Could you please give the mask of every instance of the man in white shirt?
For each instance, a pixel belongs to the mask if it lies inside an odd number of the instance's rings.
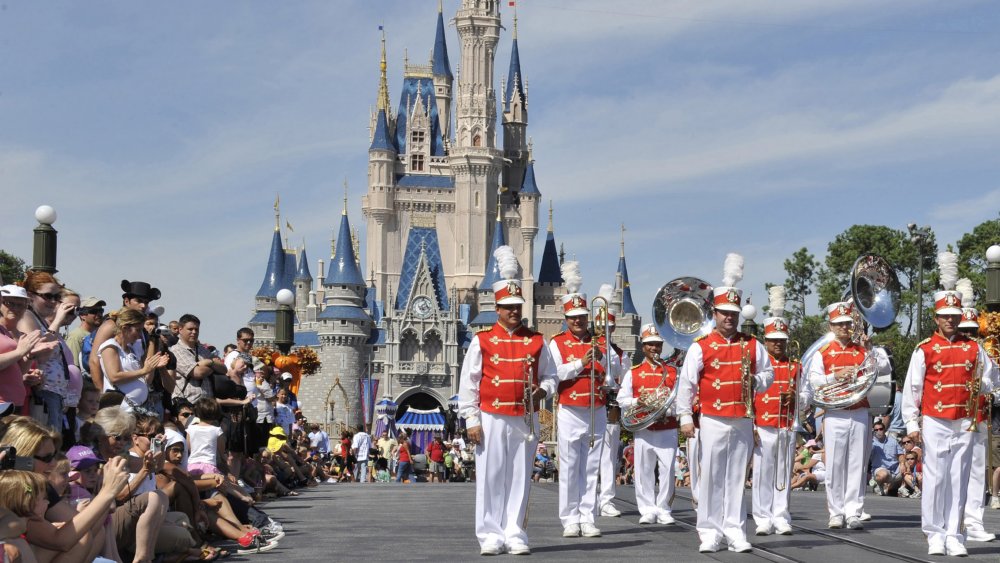
[[[355,475],[359,478],[361,482],[369,482],[369,477],[368,464],[369,454],[372,444],[370,436],[362,427],[354,436],[352,442],[352,452],[356,459]]]

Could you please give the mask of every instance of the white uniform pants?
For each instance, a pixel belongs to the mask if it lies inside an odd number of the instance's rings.
[[[581,407],[560,405],[558,411],[559,492],[559,515],[562,526],[584,523],[594,523],[597,498],[597,484],[603,444],[602,434],[606,426],[606,410],[602,407],[595,409],[595,427],[598,433],[592,448],[589,444],[590,436],[590,407]]]
[[[985,423],[979,423],[979,433],[972,433],[972,451],[970,476],[968,486],[967,498],[964,511],[964,525],[967,530],[978,531],[985,531],[983,519],[984,515],[984,506],[987,466],[987,445],[988,429]]]
[[[867,485],[867,471],[866,462],[871,446],[868,429],[869,423],[868,408],[845,410],[828,410],[824,418],[824,439],[825,453],[823,458],[826,466],[826,489],[828,508],[831,517],[860,517],[863,510],[865,492]]]
[[[481,412],[483,442],[476,445],[476,535],[481,547],[503,545],[515,539],[527,544],[527,534],[522,526],[528,503],[530,480],[537,441],[526,441],[528,429],[523,416],[508,416]],[[539,435],[537,416],[534,421],[535,435]]]
[[[791,470],[796,437],[794,432],[786,431],[789,437],[784,452],[779,453],[784,457],[779,463],[784,469],[784,474],[780,479],[784,484],[784,491],[778,491],[775,486],[777,441],[780,430],[773,427],[756,427],[760,444],[753,449],[752,512],[755,523],[759,527],[773,526],[779,524],[790,524],[789,505]]]
[[[701,472],[701,462],[700,457],[701,453],[700,444],[700,428],[695,426],[695,433],[693,437],[686,440],[687,454],[690,478],[690,487],[691,497],[696,505],[699,497],[699,492],[698,488]]]
[[[747,466],[752,446],[752,420],[744,417],[715,417],[702,414],[701,419],[700,437],[701,459],[701,474],[697,513],[697,528],[701,542],[720,542],[724,537],[729,543],[746,541],[745,527],[746,513],[743,500]]]
[[[962,516],[968,494],[970,468],[972,457],[972,433],[965,431],[969,423],[969,419],[948,420],[924,415],[923,420],[923,484],[921,502],[922,529],[930,542],[945,542],[947,538],[953,538],[964,544],[964,537],[961,532]]]
[[[620,435],[620,425],[616,423],[607,423],[604,435],[603,449],[600,466],[600,487],[598,508],[613,501],[616,495],[616,481],[618,466]]]
[[[634,454],[634,477],[636,501],[641,516],[652,515],[670,515],[671,511],[670,503],[674,493],[675,479],[674,472],[678,443],[678,429],[660,430],[643,430],[635,431]],[[659,493],[655,492],[656,476],[653,472],[659,465]]]

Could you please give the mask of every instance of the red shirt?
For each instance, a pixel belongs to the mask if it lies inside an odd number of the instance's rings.
[[[443,446],[436,441],[432,441],[428,446],[426,451],[431,461],[438,463],[444,463],[444,450]]]
[[[409,449],[409,446],[406,444],[400,444],[398,449],[399,459],[400,462],[410,462],[411,460]]]
[[[342,455],[346,460],[351,453],[351,449],[352,441],[349,439],[343,439],[341,442],[341,449]]]

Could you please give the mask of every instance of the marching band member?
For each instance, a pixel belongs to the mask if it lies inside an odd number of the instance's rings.
[[[645,429],[635,430],[634,476],[636,501],[640,514],[640,524],[673,524],[675,521],[671,514],[671,503],[674,492],[674,464],[678,449],[677,420],[674,416],[665,416]],[[653,324],[647,324],[642,327],[640,336],[644,360],[626,373],[617,396],[622,409],[627,409],[642,401],[647,394],[655,392],[661,384],[671,389],[676,385],[677,373],[674,367],[663,364],[660,358],[664,341]],[[654,473],[658,463],[660,490],[654,495],[656,477]],[[675,409],[672,405],[666,412],[672,414]]]
[[[973,434],[967,430],[975,423],[978,406],[970,388],[981,372],[980,393],[989,394],[994,387],[997,374],[996,367],[977,343],[957,331],[962,318],[960,294],[953,290],[957,276],[957,258],[953,253],[943,252],[938,255],[941,284],[945,289],[934,294],[935,322],[938,328],[931,337],[921,342],[914,351],[908,368],[903,390],[902,415],[910,437],[917,441],[923,433],[923,484],[921,502],[922,529],[928,539],[928,555],[966,556],[967,552],[961,530],[963,512],[967,498],[971,466]]]
[[[823,419],[823,431],[825,447],[827,505],[830,516],[828,527],[834,529],[846,527],[853,530],[864,529],[862,519],[867,481],[867,459],[871,448],[870,421],[867,398],[842,409],[826,409]],[[879,370],[889,370],[889,360],[882,348],[872,348],[868,335],[862,335],[858,343],[852,342],[853,306],[852,302],[837,302],[828,306],[826,311],[833,340],[820,348],[806,361],[809,389],[800,391],[800,398],[810,396],[813,390],[830,383],[854,376],[869,353],[873,354]]]
[[[799,362],[790,360],[787,355],[788,333],[787,321],[783,318],[785,299],[785,287],[773,285],[770,289],[770,310],[773,316],[764,320],[764,342],[774,370],[774,381],[766,393],[758,393],[755,397],[755,421],[757,440],[753,455],[752,500],[752,514],[757,527],[756,535],[765,536],[775,532],[782,535],[790,535],[792,531],[788,507],[790,491],[790,472],[796,444],[795,433],[791,431],[794,409],[795,384],[801,367]],[[787,432],[790,437],[785,444],[785,451],[777,452],[779,432]],[[776,477],[776,461],[780,455],[783,461],[777,463],[785,469],[786,475]],[[785,484],[783,490],[776,490],[776,479],[783,479]]]
[[[537,440],[528,440],[529,434],[539,435],[537,415],[527,424],[525,381],[530,376],[535,413],[540,399],[554,395],[556,388],[556,367],[541,335],[523,326],[521,322],[523,300],[520,280],[516,280],[518,265],[512,249],[507,245],[496,249],[495,255],[502,280],[493,285],[498,321],[491,329],[474,335],[465,357],[460,376],[459,404],[460,414],[466,419],[468,438],[475,444],[476,482],[476,533],[483,555],[497,555],[506,552],[518,555],[530,553],[525,525],[531,474]]]
[[[582,282],[577,261],[562,264],[562,276],[569,293],[562,298],[563,311],[568,329],[554,336],[549,343],[549,349],[557,368],[559,381],[558,444],[560,473],[559,477],[559,515],[565,537],[599,537],[601,532],[594,523],[597,497],[597,484],[606,419],[604,387],[608,386],[610,378],[608,366],[615,364],[616,358],[604,358],[601,350],[592,343],[588,325],[589,315],[587,296],[578,292]],[[597,439],[590,443],[592,433],[597,433]],[[591,400],[595,408],[590,410]]]
[[[988,428],[985,422],[990,415],[990,396],[985,394],[980,397],[980,411],[977,420],[978,432],[974,432],[972,438],[972,448],[971,469],[966,503],[964,510],[964,523],[966,541],[989,542],[997,538],[994,534],[986,531],[983,520],[985,508],[983,503],[986,485]],[[962,296],[962,319],[958,326],[959,332],[974,340],[978,335],[978,312],[974,307],[975,299],[973,286],[969,279],[963,278],[956,283],[956,289]]]
[[[607,406],[607,425],[604,433],[599,475],[599,484],[598,503],[600,514],[607,517],[617,517],[622,514],[613,503],[616,493],[616,481],[618,468],[620,439],[620,418],[621,408],[619,402],[610,400],[615,395],[610,395]],[[612,341],[610,345],[618,356],[619,362],[613,365],[616,369],[612,372],[613,385],[617,387],[629,366],[625,364],[623,351]],[[611,303],[614,288],[609,284],[602,284],[598,294]],[[607,314],[608,329],[612,335],[615,330],[615,314],[609,307]],[[602,334],[598,338],[598,346],[605,351],[610,335]],[[600,314],[594,325],[599,330],[604,328],[604,320]]]
[[[747,464],[752,446],[752,420],[748,417],[748,403],[752,406],[752,390],[765,391],[771,384],[773,369],[763,346],[751,336],[737,331],[742,292],[732,285],[742,279],[743,257],[730,253],[725,260],[723,286],[713,289],[715,328],[712,333],[695,341],[689,348],[681,371],[677,401],[677,411],[681,417],[681,430],[688,439],[694,435],[692,406],[695,395],[699,395],[701,414],[700,433],[701,473],[698,491],[697,528],[701,543],[699,549],[702,553],[719,551],[726,540],[730,551],[749,552],[752,548],[745,535],[746,512],[742,501]],[[744,369],[752,380],[744,381]]]

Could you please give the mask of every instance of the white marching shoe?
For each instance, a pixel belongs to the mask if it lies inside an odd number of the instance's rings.
[[[951,556],[964,557],[968,555],[968,552],[964,544],[955,537],[948,537],[945,542],[945,546],[947,555]]]
[[[667,525],[673,525],[676,521],[671,514],[666,513],[662,513],[658,515],[656,520],[658,524]]]
[[[833,529],[840,529],[844,527],[844,518],[843,514],[838,516],[832,516],[829,520],[828,524],[828,528]]]
[[[966,529],[966,541],[985,542],[990,542],[996,540],[996,535],[985,531],[986,530],[970,529]]]
[[[775,533],[782,535],[792,535],[793,531],[791,525],[787,523],[781,522],[775,523]]]
[[[576,537],[580,536],[581,528],[579,524],[570,524],[565,527],[563,533],[563,537]]]
[[[699,549],[699,553],[713,553],[719,551],[723,545],[717,540],[713,541],[705,541],[700,544]]]
[[[773,534],[773,529],[770,523],[765,523],[756,527],[755,536],[767,536]]]
[[[481,547],[480,555],[485,556],[490,556],[501,555],[504,551],[504,546],[500,544],[486,544]]]
[[[600,512],[601,516],[608,517],[617,517],[621,516],[621,511],[616,508],[613,504],[609,502],[602,506]]]
[[[593,523],[585,522],[580,524],[581,534],[584,537],[601,537],[601,531]]]
[[[657,515],[651,513],[642,516],[639,521],[640,524],[656,524],[658,519]]]
[[[752,545],[748,541],[744,540],[737,540],[735,541],[731,541],[728,548],[730,552],[731,551],[739,553],[746,553],[752,551]]]
[[[506,552],[512,555],[530,555],[531,551],[529,546],[525,543],[517,541],[512,542],[508,542]]]

